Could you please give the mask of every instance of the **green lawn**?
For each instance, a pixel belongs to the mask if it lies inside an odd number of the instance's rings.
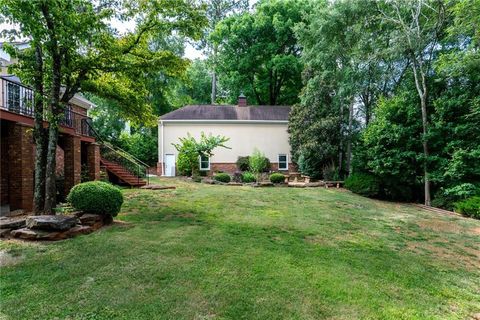
[[[26,243],[15,241],[1,241],[0,248],[6,265],[1,268],[0,319],[376,319],[467,319],[480,311],[480,221],[436,214],[410,206],[366,199],[342,190],[314,188],[308,189],[235,187],[196,184],[179,180],[156,180],[162,184],[176,184],[177,190],[124,190],[125,203],[118,219],[123,222],[89,235],[54,243]]]

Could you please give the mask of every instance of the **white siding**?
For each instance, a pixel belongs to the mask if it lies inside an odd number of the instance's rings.
[[[173,154],[177,157],[178,153],[172,143],[179,143],[179,138],[184,137],[189,133],[198,140],[202,131],[208,134],[225,136],[231,139],[225,144],[232,149],[218,148],[214,149],[214,155],[211,159],[211,163],[236,163],[238,156],[244,156],[251,155],[256,147],[269,158],[272,163],[278,163],[278,154],[287,154],[290,160],[290,149],[287,130],[287,123],[211,123],[193,123],[163,122],[163,140],[161,123],[159,129],[159,162],[162,162],[162,149],[164,154]]]

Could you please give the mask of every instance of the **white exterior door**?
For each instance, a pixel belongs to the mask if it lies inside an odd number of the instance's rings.
[[[165,176],[171,176],[171,177],[175,176],[175,155],[171,154],[166,154],[165,157]]]

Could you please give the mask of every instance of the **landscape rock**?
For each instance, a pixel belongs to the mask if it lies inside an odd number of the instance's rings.
[[[243,186],[243,184],[238,182],[230,182],[226,185],[231,186]]]
[[[102,215],[86,213],[87,214],[84,214],[79,218],[82,225],[91,226],[99,222],[103,222],[104,217]]]
[[[26,226],[31,229],[47,230],[54,231],[65,231],[73,227],[80,222],[76,216],[70,215],[40,215],[38,216],[31,216],[27,217],[26,222]]]
[[[9,229],[0,229],[0,238],[5,238],[9,237],[10,233],[11,230]]]
[[[211,179],[204,179],[203,178],[202,183],[209,184],[215,184],[216,182],[215,180]]]
[[[176,189],[176,187],[174,186],[165,186],[150,184],[151,185],[146,185],[139,188],[144,189],[157,190],[172,189]]]
[[[15,217],[20,216],[25,214],[25,211],[21,209],[18,209],[16,210],[11,211],[5,215],[8,217]]]
[[[110,215],[104,215],[103,218],[103,223],[104,225],[108,225],[113,223],[113,217]]]
[[[27,228],[21,228],[23,229],[14,230],[10,233],[13,237],[27,240],[59,240],[67,238],[67,236],[65,232],[52,232],[41,230],[34,230]]]
[[[26,226],[26,218],[17,218],[14,217],[10,218],[4,218],[0,219],[0,229],[7,229],[9,230],[22,228]]]
[[[270,182],[261,182],[256,184],[255,183],[254,187],[269,187],[274,186],[274,184]]]
[[[65,232],[68,238],[69,237],[73,237],[79,235],[88,234],[92,232],[93,230],[93,228],[89,226],[78,225],[74,227]]]

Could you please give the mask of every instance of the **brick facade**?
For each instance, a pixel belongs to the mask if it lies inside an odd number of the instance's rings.
[[[22,209],[30,212],[33,208],[34,169],[34,150],[32,132],[30,127],[19,124],[10,125],[9,135],[7,139],[8,147],[8,197],[11,210]]]
[[[87,145],[87,163],[89,175],[89,179],[92,180],[99,180],[100,178],[100,149],[99,145],[95,143],[92,143]]]
[[[211,163],[210,165],[210,169],[207,174],[207,175],[211,176],[212,175],[216,172],[220,171],[232,174],[238,171],[236,163]],[[288,170],[283,171],[285,170],[280,171],[281,172],[286,173],[284,174],[291,172],[297,172],[298,169],[296,164],[292,163],[289,163]],[[158,176],[161,176],[162,172],[162,163],[158,161],[156,171]],[[278,171],[278,163],[271,163],[271,171]]]
[[[73,186],[81,182],[81,141],[79,137],[75,136],[65,136],[64,141],[64,164],[65,194],[67,194]]]

